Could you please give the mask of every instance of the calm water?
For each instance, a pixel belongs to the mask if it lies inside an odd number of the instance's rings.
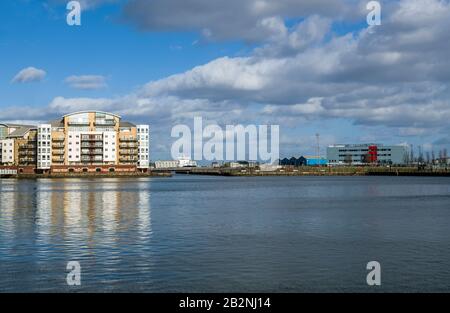
[[[369,291],[450,291],[450,178],[348,177],[285,177],[251,178],[178,176],[168,179],[136,179],[0,180],[0,291],[62,291],[237,292]],[[366,286],[366,263],[374,259],[382,264],[382,286],[374,289]],[[66,263],[73,260],[81,262],[82,286],[69,288],[66,283]]]

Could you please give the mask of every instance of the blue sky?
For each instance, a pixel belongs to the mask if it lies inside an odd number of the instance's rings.
[[[412,143],[430,151],[446,148],[450,143],[448,119],[450,115],[449,95],[450,65],[448,60],[449,34],[441,29],[449,29],[450,5],[448,1],[429,0],[391,1],[383,3],[383,24],[371,29],[366,22],[366,1],[352,0],[311,1],[280,0],[275,3],[264,0],[232,1],[176,0],[104,0],[82,1],[82,26],[66,25],[66,0],[20,0],[0,2],[0,121],[44,121],[74,110],[92,108],[116,112],[128,120],[149,123],[153,130],[152,159],[168,159],[171,143],[170,130],[177,123],[191,124],[193,115],[221,124],[279,124],[281,128],[281,155],[285,156],[315,153],[315,133],[320,133],[323,145],[350,142]],[[26,73],[35,78],[28,81]]]
[[[82,27],[69,27],[66,23],[66,5],[44,6],[42,1],[20,1],[2,1],[0,5],[0,17],[2,21],[0,28],[0,44],[2,48],[2,72],[1,83],[2,95],[1,104],[6,105],[30,105],[37,106],[49,103],[55,95],[70,97],[84,96],[95,97],[106,97],[118,94],[123,94],[147,82],[185,71],[199,64],[203,64],[223,55],[234,55],[242,49],[242,45],[234,43],[204,43],[192,44],[201,40],[198,34],[179,32],[175,33],[141,32],[120,23],[120,5],[108,5],[82,12]],[[108,80],[108,88],[86,92],[71,89],[63,83],[68,75],[99,74],[106,76]],[[18,71],[27,66],[33,66],[44,69],[48,73],[43,84],[14,85],[9,83]]]

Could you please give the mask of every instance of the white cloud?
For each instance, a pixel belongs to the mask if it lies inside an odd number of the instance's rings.
[[[70,87],[77,89],[86,89],[88,90],[99,89],[107,87],[106,79],[104,76],[98,75],[82,75],[80,76],[71,76],[66,78],[65,81]]]
[[[34,67],[27,67],[19,72],[12,80],[13,83],[21,83],[36,82],[41,81],[45,78],[46,74],[45,70],[38,69]]]
[[[154,0],[150,1],[144,0],[129,0],[125,6],[123,14],[124,20],[142,30],[155,31],[198,31],[206,38],[214,40],[241,39],[248,41],[263,41],[280,31],[284,31],[282,26],[278,21],[287,18],[307,17],[316,14],[334,18],[353,17],[359,14],[359,0],[257,0],[207,0]]]

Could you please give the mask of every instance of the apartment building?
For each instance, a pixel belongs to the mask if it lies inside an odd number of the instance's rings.
[[[150,130],[148,125],[137,125],[122,120],[120,116],[112,113],[97,111],[81,111],[65,115],[58,119],[47,123],[34,126],[0,124],[0,143],[2,147],[2,153],[0,157],[1,165],[33,165],[38,172],[84,172],[147,171],[149,167]]]
[[[37,131],[36,126],[12,124],[0,124],[0,165],[7,166],[21,165],[24,166],[32,165],[36,164],[36,141]]]

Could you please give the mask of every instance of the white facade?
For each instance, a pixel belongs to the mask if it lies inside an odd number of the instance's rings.
[[[138,150],[138,168],[148,168],[149,166],[149,140],[150,136],[149,129],[149,125],[137,125]]]
[[[15,155],[14,140],[12,139],[4,139],[0,141],[1,154],[1,158],[0,161],[5,165],[14,163]]]
[[[68,131],[67,144],[67,154],[69,165],[72,161],[73,162],[79,163],[81,160],[81,132]]]
[[[117,152],[117,148],[116,141],[117,143],[116,133],[113,131],[107,131],[103,133],[103,162],[105,162],[115,164],[116,160]]]
[[[51,153],[52,149],[51,144],[52,146],[51,133],[51,124],[42,124],[38,126],[37,143],[38,150],[37,155],[37,169],[50,169],[51,165]]]
[[[155,168],[160,169],[178,168],[179,166],[179,161],[177,160],[168,160],[166,161],[156,161],[155,164]]]
[[[276,171],[282,168],[283,167],[279,165],[269,164],[262,164],[259,166],[260,170],[260,171],[265,172]]]
[[[179,163],[178,166],[181,167],[197,167],[197,162],[189,159],[190,158],[182,158],[184,157],[178,159]]]

